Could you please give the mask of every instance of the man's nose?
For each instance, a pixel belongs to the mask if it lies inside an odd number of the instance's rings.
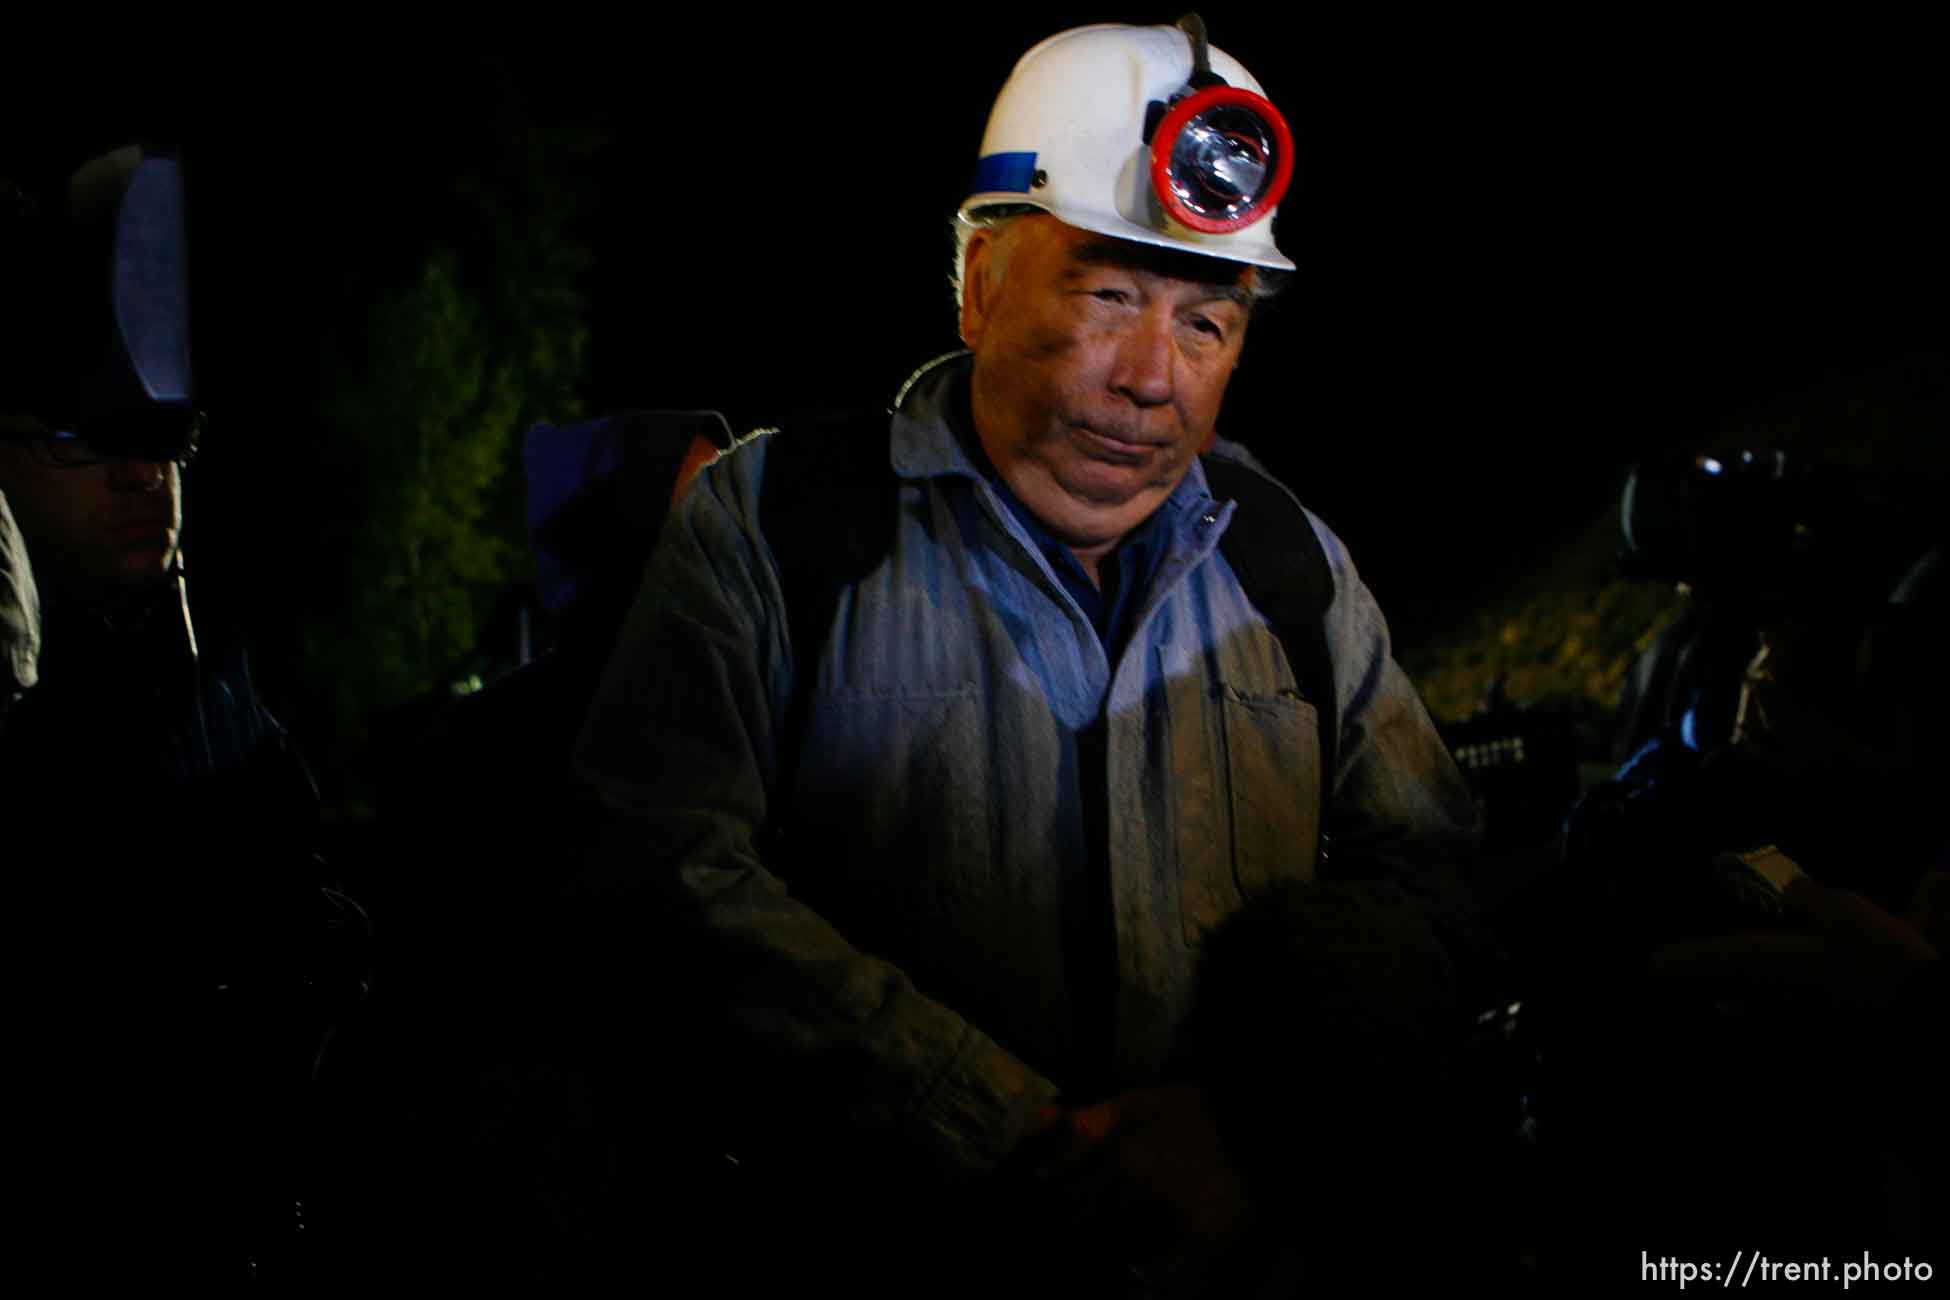
[[[1161,311],[1145,311],[1140,313],[1120,340],[1116,371],[1112,378],[1113,388],[1138,406],[1156,406],[1170,401],[1174,391],[1176,350],[1171,319]]]
[[[120,459],[109,462],[110,484],[121,491],[152,492],[162,490],[167,474],[167,465],[163,462],[141,460]]]

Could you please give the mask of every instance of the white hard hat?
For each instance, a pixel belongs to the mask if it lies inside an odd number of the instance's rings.
[[[1205,44],[1203,24],[1193,15],[1176,27],[1102,24],[1066,31],[1041,42],[1022,57],[995,101],[982,142],[972,193],[960,208],[964,218],[1001,205],[1027,205],[1047,211],[1070,225],[1105,235],[1276,269],[1294,269],[1274,243],[1270,220],[1292,174],[1291,132],[1249,72],[1232,57]]]

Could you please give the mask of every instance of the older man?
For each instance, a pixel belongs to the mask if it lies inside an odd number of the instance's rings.
[[[709,1063],[688,1046],[662,1065],[730,1106],[734,1153],[749,1166],[803,1159],[809,1131],[827,1136],[824,1189],[786,1197],[786,1214],[817,1215],[877,1178],[900,1183],[885,1205],[1030,1161],[1092,1189],[1065,1203],[1065,1221],[1156,1225],[1155,1241],[1221,1248],[1238,1239],[1264,1197],[1247,1185],[1186,1034],[1205,940],[1254,899],[1335,874],[1399,882],[1401,899],[1426,898],[1472,840],[1473,806],[1411,687],[1391,659],[1383,619],[1336,538],[1214,430],[1267,270],[1290,267],[1268,232],[1292,151],[1285,127],[1243,66],[1204,42],[1202,29],[1094,27],[1057,35],[1025,56],[996,104],[963,223],[959,354],[918,373],[887,420],[750,439],[706,469],[667,529],[582,741],[582,767],[615,817],[590,879],[624,925],[619,977],[642,989],[653,967],[733,1050]],[[1266,586],[1248,588],[1227,534],[1256,533],[1258,568],[1291,571],[1295,554],[1320,556],[1326,588],[1302,636],[1279,627]],[[863,552],[823,604],[803,599],[809,555],[850,545]],[[1279,1043],[1299,1041],[1298,1014],[1271,985],[1250,1015]],[[837,463],[860,469],[845,487],[806,486]]]

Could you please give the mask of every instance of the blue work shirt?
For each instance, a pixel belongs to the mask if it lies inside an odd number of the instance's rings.
[[[1105,974],[1112,1054],[1105,1084],[1120,1089],[1156,1085],[1190,1009],[1202,940],[1253,896],[1282,881],[1313,878],[1322,819],[1317,723],[1283,647],[1216,546],[1238,504],[1215,500],[1197,461],[1153,515],[1157,555],[1121,651],[1106,646],[1091,615],[955,434],[948,415],[966,360],[925,373],[890,418],[890,470],[898,505],[888,556],[840,595],[829,632],[815,644],[791,643],[777,565],[758,521],[768,436],[749,438],[706,469],[672,515],[584,733],[578,766],[613,818],[588,880],[611,914],[642,915],[649,952],[673,934],[703,939],[687,998],[722,1003],[721,1021],[751,1045],[776,1098],[844,1098],[824,1119],[893,1141],[954,1175],[992,1169],[1091,1049],[1078,1041],[1078,996],[1063,887],[1089,859],[1085,782],[1103,802]],[[1331,802],[1336,864],[1359,861],[1414,890],[1446,877],[1474,840],[1475,806],[1410,683],[1391,659],[1385,622],[1336,537],[1311,515],[1335,585],[1324,619],[1340,726]],[[778,741],[793,678],[814,675],[797,786],[775,791]],[[779,798],[805,850],[788,861],[765,857],[762,834]],[[1102,721],[1102,775],[1086,775],[1080,739]],[[1224,441],[1212,453],[1259,467]]]
[[[1065,975],[1072,1009],[1072,1050],[1063,1073],[1072,1096],[1093,1097],[1107,1090],[1114,1076],[1115,1030],[1115,959],[1109,886],[1105,729],[1102,712],[1076,732],[1077,760],[1066,775],[1081,813],[1083,855],[1062,863],[1061,904]],[[1153,512],[1099,560],[1094,581],[1070,547],[1049,531],[1000,476],[974,430],[965,376],[953,382],[946,395],[947,417],[966,454],[1094,628],[1112,663],[1120,658],[1164,551],[1160,512]]]

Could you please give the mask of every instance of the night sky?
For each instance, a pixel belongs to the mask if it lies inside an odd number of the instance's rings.
[[[1289,294],[1256,322],[1221,430],[1250,444],[1344,535],[1388,606],[1455,589],[1521,557],[1615,491],[1623,466],[1650,448],[1710,442],[1738,412],[1907,355],[1942,355],[1950,266],[1942,185],[1944,103],[1921,29],[1662,19],[1637,11],[1564,20],[1267,18],[1254,7],[1206,6],[1213,41],[1246,61],[1293,124],[1302,154],[1278,238],[1302,268]],[[39,98],[28,140],[46,151],[144,129],[179,138],[191,167],[202,393],[226,442],[209,454],[211,480],[289,500],[309,490],[284,449],[318,433],[322,346],[441,243],[467,242],[453,178],[486,174],[517,203],[534,184],[568,185],[588,227],[589,409],[717,407],[741,430],[802,413],[884,403],[913,366],[954,346],[945,221],[964,193],[989,101],[1018,53],[1060,26],[1115,17],[1170,21],[1176,13],[993,7],[963,17],[878,22],[832,9],[784,20],[752,14],[662,20],[641,32],[564,31],[483,42],[487,54],[331,39],[282,63],[203,50],[166,60],[117,55],[85,92]],[[604,141],[591,157],[543,182],[500,161],[514,120],[565,139],[592,126]]]

